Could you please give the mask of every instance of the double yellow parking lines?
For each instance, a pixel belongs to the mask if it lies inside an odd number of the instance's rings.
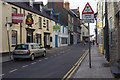
[[[68,74],[64,74],[66,75],[61,79],[64,80],[68,80],[76,70],[80,65],[81,63],[84,59],[88,53],[89,50],[87,50],[79,59],[75,64],[67,73]]]

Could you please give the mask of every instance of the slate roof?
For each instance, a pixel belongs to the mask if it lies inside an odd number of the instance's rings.
[[[52,20],[57,21],[57,20],[54,16],[52,19],[49,14],[45,12],[44,8],[44,4],[43,7],[43,11],[41,13],[39,10],[39,6],[35,6],[43,3],[34,2],[33,4],[33,8],[30,8],[29,3],[30,2],[8,2],[8,3],[16,6],[29,11],[42,16]]]

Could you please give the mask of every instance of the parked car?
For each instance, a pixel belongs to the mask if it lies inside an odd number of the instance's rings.
[[[31,58],[29,59],[34,60],[35,58],[36,57],[41,56],[45,57],[46,55],[46,49],[42,47],[40,47],[40,45],[36,43],[28,43],[24,44],[18,44],[15,48],[13,52],[13,59],[15,60],[19,58]]]

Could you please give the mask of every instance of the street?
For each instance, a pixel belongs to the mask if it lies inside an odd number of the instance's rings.
[[[27,59],[23,60],[13,61],[6,62],[2,64],[2,72],[3,78],[63,78],[66,74],[75,64],[79,59],[88,49],[88,45],[86,43],[85,47],[83,44],[76,44],[78,45],[73,45],[68,47],[68,48],[64,50],[51,52],[52,53],[48,52],[46,57],[39,57],[37,58],[33,61],[31,61]]]

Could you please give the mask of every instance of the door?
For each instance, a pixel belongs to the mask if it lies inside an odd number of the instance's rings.
[[[55,47],[58,47],[58,35],[55,35]]]
[[[27,43],[32,43],[33,41],[33,32],[31,31],[27,31]]]

